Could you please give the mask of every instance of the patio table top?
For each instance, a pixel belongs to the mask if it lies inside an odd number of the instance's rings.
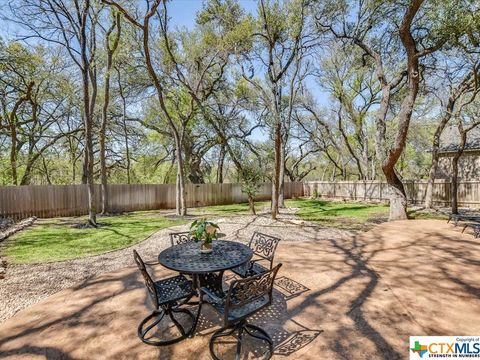
[[[252,258],[253,254],[252,250],[247,246],[238,242],[222,240],[217,240],[213,242],[213,251],[210,253],[200,253],[200,243],[192,242],[173,246],[164,250],[159,254],[158,259],[160,264],[167,268],[178,272],[192,274],[203,274],[221,271],[231,269],[241,265],[247,262]]]

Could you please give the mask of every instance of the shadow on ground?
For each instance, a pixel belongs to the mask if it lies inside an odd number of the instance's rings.
[[[274,339],[276,359],[409,359],[408,341],[410,335],[433,335],[478,334],[480,330],[480,290],[479,285],[480,241],[443,221],[419,220],[383,224],[364,234],[348,237],[319,238],[319,229],[311,226],[297,228],[305,241],[289,242],[285,241],[279,245],[276,260],[284,264],[276,281],[274,304],[252,318],[252,322],[266,329]],[[38,304],[22,311],[0,326],[0,358],[23,358],[74,359],[108,358],[177,359],[209,359],[208,342],[211,335],[221,324],[221,320],[211,308],[205,305],[197,335],[173,346],[158,349],[142,344],[136,336],[136,326],[151,310],[141,278],[133,266],[105,274],[58,293]],[[251,343],[246,346],[245,358],[261,358],[264,350],[259,344]],[[234,346],[233,342],[222,345],[222,354],[230,355]],[[172,275],[167,270],[155,266],[155,277]]]

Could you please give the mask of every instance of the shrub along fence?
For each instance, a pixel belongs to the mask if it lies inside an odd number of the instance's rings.
[[[345,181],[335,182],[312,181],[304,183],[304,196],[316,196],[348,200],[367,200],[388,201],[390,196],[390,188],[386,182],[376,181]],[[458,183],[458,196],[459,206],[466,207],[478,207],[480,204],[480,181],[464,181]],[[424,203],[427,186],[427,181],[404,181],[407,197],[410,204],[415,204],[420,205]],[[434,183],[433,194],[433,203],[438,206],[451,206],[451,182],[439,180]]]
[[[12,186],[0,187],[0,217],[26,218],[30,216],[45,217],[72,216],[84,215],[88,213],[87,185],[32,185],[30,186]],[[146,210],[169,209],[175,208],[175,184],[141,184],[119,185],[108,185],[109,201],[109,212],[125,212]],[[194,207],[240,203],[247,202],[247,196],[241,192],[241,185],[233,183],[223,184],[186,184],[186,200],[188,208]],[[303,195],[303,183],[297,182],[286,182],[285,187],[285,198],[299,197]],[[270,183],[261,183],[256,200],[271,200],[271,187]],[[101,189],[99,184],[95,186],[95,201],[97,209],[101,209]]]

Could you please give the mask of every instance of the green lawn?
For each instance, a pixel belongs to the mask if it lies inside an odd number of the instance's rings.
[[[86,217],[80,217],[53,219],[39,219],[35,225],[17,234],[7,241],[4,253],[13,263],[36,263],[58,261],[77,258],[99,254],[128,247],[143,240],[153,233],[161,229],[191,221],[167,218],[163,214],[153,211],[147,211],[107,217],[98,217],[98,221],[101,226],[97,229],[77,227],[86,223]],[[323,226],[360,230],[367,230],[375,223],[386,221],[388,214],[388,206],[380,204],[370,204],[347,202],[338,202],[308,199],[286,200],[287,207],[299,208],[297,215],[301,219],[319,224]],[[214,217],[223,216],[231,216],[249,214],[248,204],[233,204],[189,209],[191,215]],[[408,215],[412,218],[444,218],[435,214],[410,211]],[[269,207],[269,202],[256,202],[258,212]]]
[[[365,230],[368,228],[367,223],[374,223],[383,221],[388,218],[389,206],[382,204],[371,204],[351,202],[339,202],[309,199],[286,200],[286,206],[300,208],[296,215],[304,220],[316,223],[324,226],[341,228],[346,229],[352,229]]]
[[[389,213],[389,206],[382,204],[367,204],[367,203],[331,201],[308,199],[299,199],[295,200],[287,200],[286,205],[290,207],[295,207],[301,209],[297,212],[297,216],[304,220],[313,222],[324,226],[341,228],[345,229],[368,230],[373,224],[382,222],[387,220]],[[434,212],[426,212],[422,210],[408,210],[408,217],[411,219],[433,219],[445,220],[449,217],[445,214]]]
[[[161,229],[184,223],[184,221],[169,219],[155,212],[138,212],[123,215],[104,217],[98,217],[98,221],[101,225],[98,229],[90,228],[79,228],[75,226],[87,223],[85,217],[54,219],[40,219],[34,226],[15,235],[8,242],[4,253],[13,263],[34,263],[58,261],[89,256],[127,247],[143,240],[153,233]]]
[[[239,204],[220,205],[189,209],[189,213],[195,215],[225,216],[228,215],[241,215],[250,214],[248,203],[243,203]],[[271,202],[267,201],[259,201],[255,203],[255,210],[260,211],[267,207],[269,208]]]

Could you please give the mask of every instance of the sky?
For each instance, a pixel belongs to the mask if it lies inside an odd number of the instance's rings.
[[[189,28],[192,28],[194,24],[196,14],[201,8],[204,1],[200,0],[171,0],[168,10],[171,17],[171,23],[181,27],[185,26]],[[255,13],[257,8],[256,1],[254,0],[239,0],[239,2],[246,11],[253,13]],[[1,2],[5,0],[0,0]]]

